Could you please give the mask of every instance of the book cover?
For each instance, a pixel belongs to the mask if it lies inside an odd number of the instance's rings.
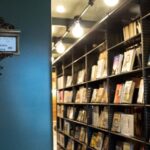
[[[109,108],[105,107],[104,108],[101,112],[99,119],[100,125],[99,124],[100,128],[102,128],[107,129],[108,127],[108,109]]]
[[[140,81],[139,91],[138,94],[137,103],[144,103],[144,82],[142,78]]]
[[[92,94],[91,103],[95,103],[96,101],[98,90],[99,89],[94,89]]]
[[[117,104],[121,103],[121,95],[123,88],[123,84],[117,84],[116,87],[114,101],[114,103]]]
[[[132,49],[130,50],[129,50],[125,52],[124,53],[124,57],[122,69],[122,72],[127,72],[132,71],[135,58],[136,51],[134,50],[136,49]]]
[[[119,112],[115,112],[113,117],[113,121],[111,130],[115,132],[120,132],[121,128],[121,113]]]
[[[104,88],[102,87],[100,87],[97,92],[96,101],[97,102],[101,102],[102,100],[103,95],[104,97]]]
[[[66,88],[67,87],[71,86],[72,82],[72,76],[67,76],[66,84]]]
[[[81,127],[79,139],[81,142],[85,142],[86,129],[83,127]]]
[[[92,67],[91,80],[96,80],[97,69],[97,65],[93,65]]]
[[[131,104],[132,102],[133,95],[135,86],[135,82],[131,81],[126,81],[125,84],[123,93],[122,102],[122,103],[126,103]]]
[[[118,74],[117,73],[117,67],[119,64],[119,55],[115,56],[114,58],[112,71],[112,75]]]
[[[103,143],[102,150],[109,150],[109,136],[105,136],[104,142]]]
[[[134,135],[134,115],[130,114],[121,114],[121,133],[125,135],[131,137],[129,136],[133,137]]]
[[[95,106],[93,107],[92,116],[92,125],[96,127],[100,126],[99,125],[99,106]]]
[[[125,142],[123,142],[123,150],[135,150],[133,148],[133,144]]]
[[[83,69],[79,71],[78,74],[77,80],[77,84],[84,82],[85,73],[85,69]]]

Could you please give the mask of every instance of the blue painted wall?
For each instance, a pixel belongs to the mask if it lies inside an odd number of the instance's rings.
[[[24,1],[20,0],[0,0],[0,16],[4,17],[7,22],[14,24],[17,28],[21,30],[21,34],[20,47],[21,52],[20,56],[16,56],[11,58],[7,58],[1,61],[0,65],[4,66],[3,74],[0,78],[0,150],[52,150],[52,144],[51,121],[50,86],[50,71],[49,62],[50,20],[50,0],[28,0]]]

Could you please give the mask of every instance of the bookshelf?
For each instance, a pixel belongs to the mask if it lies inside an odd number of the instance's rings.
[[[71,150],[79,149],[84,150],[96,149],[91,145],[92,137],[98,139],[102,146],[102,150],[115,150],[121,146],[123,150],[126,148],[138,150],[150,150],[150,100],[149,102],[150,94],[150,66],[148,66],[150,51],[149,52],[150,44],[150,7],[149,9],[150,4],[149,0],[135,1],[137,0],[129,0],[106,17],[98,22],[96,26],[92,28],[88,34],[74,44],[68,51],[55,61],[53,65],[56,67],[57,77],[57,85],[60,84],[58,80],[62,77],[61,86],[57,87],[57,108],[61,108],[61,116],[57,116],[57,133],[63,135],[64,141],[64,146],[58,142],[60,149],[68,149],[67,147],[68,143],[73,143]],[[79,139],[75,138],[77,127],[86,128],[87,139],[83,142]],[[117,55],[121,63],[121,67],[118,73],[113,73],[114,68],[114,59]],[[123,67],[125,64],[126,55],[130,55],[130,63],[132,67],[128,71],[123,71]],[[122,88],[122,93],[127,93],[117,98],[117,102],[114,100],[117,92],[117,85]],[[125,121],[124,124],[117,120],[114,125],[114,117],[116,113],[120,114],[120,118]],[[70,134],[66,134],[64,131],[65,122],[68,121],[68,130],[70,130]],[[112,131],[112,128],[116,123],[119,131]],[[86,115],[86,121],[79,121],[82,116]],[[96,99],[93,98],[94,92],[96,93]],[[94,120],[97,121],[97,125],[93,124]],[[96,120],[95,117],[94,112],[98,115]],[[129,128],[127,128],[126,122],[131,123],[128,124]],[[101,70],[96,70],[96,66]],[[130,89],[128,94],[126,89]],[[143,87],[144,91],[142,95],[142,88]],[[79,111],[81,111],[81,115],[79,116]],[[105,140],[107,136],[109,141]],[[124,102],[128,99],[131,101]],[[144,96],[140,99],[140,95]],[[71,114],[71,118],[67,116]],[[60,115],[60,110],[57,110]]]

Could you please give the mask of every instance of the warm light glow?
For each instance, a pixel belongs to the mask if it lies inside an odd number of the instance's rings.
[[[64,13],[65,11],[65,9],[63,5],[59,5],[56,7],[56,11],[59,13]]]
[[[52,64],[54,61],[54,57],[52,55],[51,60]]]
[[[81,26],[79,21],[76,21],[74,27],[72,29],[72,33],[75,38],[78,38],[82,36],[83,34],[83,28]]]
[[[61,42],[63,41],[59,41],[56,45],[56,51],[61,54],[65,51],[65,47],[63,43]]]
[[[119,2],[119,0],[104,0],[105,4],[111,7],[112,7],[118,4]]]

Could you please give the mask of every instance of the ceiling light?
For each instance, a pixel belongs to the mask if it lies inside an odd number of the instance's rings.
[[[119,2],[119,0],[104,0],[105,4],[111,7],[112,7],[118,4]]]
[[[64,13],[65,11],[65,9],[63,5],[59,5],[56,7],[56,11],[59,13]]]
[[[78,20],[76,21],[75,22],[75,23],[72,29],[72,33],[75,38],[78,38],[82,36],[83,34],[83,29],[81,25],[80,24],[79,20]]]
[[[58,42],[57,41],[56,47],[56,51],[60,54],[61,54],[65,51],[65,47],[61,40]]]

